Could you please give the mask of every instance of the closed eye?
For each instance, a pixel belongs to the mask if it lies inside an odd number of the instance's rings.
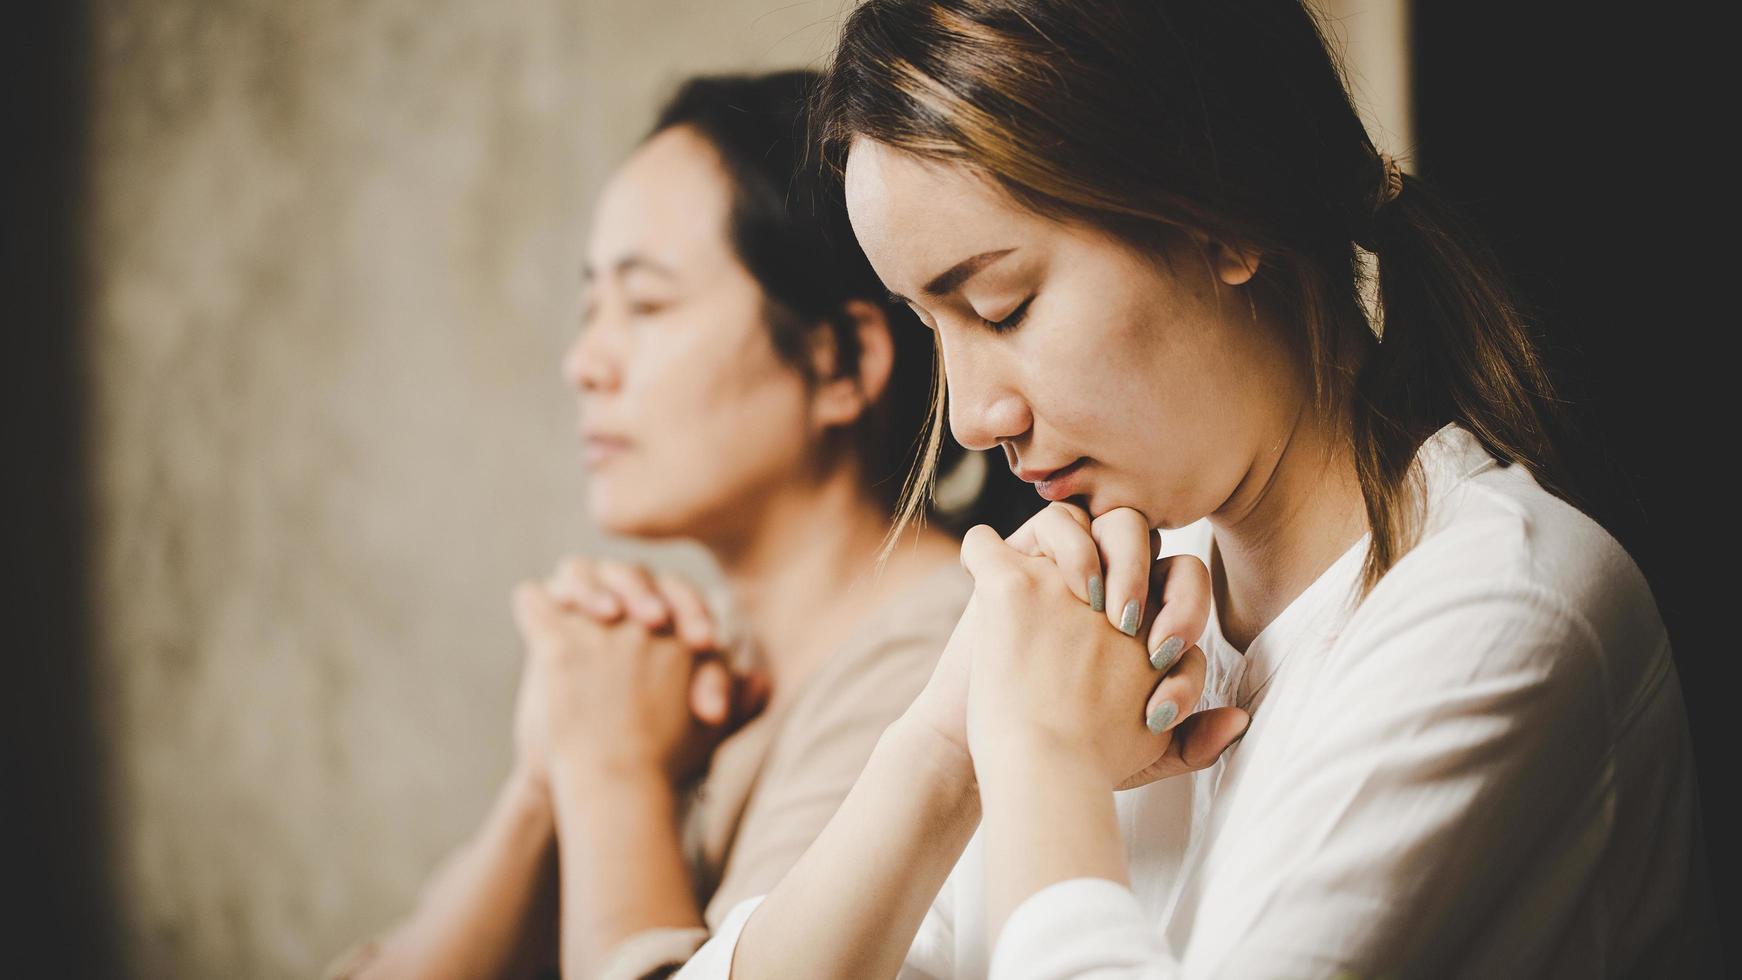
[[[1016,329],[1022,322],[1035,296],[1031,296],[1021,303],[1005,317],[997,321],[983,320],[984,324],[994,332],[1002,333]]]

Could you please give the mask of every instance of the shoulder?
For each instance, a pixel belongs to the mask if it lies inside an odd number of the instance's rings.
[[[1661,633],[1661,621],[1647,581],[1620,543],[1592,518],[1542,487],[1522,465],[1505,466],[1489,457],[1469,432],[1451,425],[1424,447],[1422,463],[1427,472],[1427,512],[1414,566],[1433,565],[1436,574],[1480,575],[1548,594],[1588,621],[1599,634],[1623,639]]]
[[[1380,583],[1390,600],[1411,596],[1449,598],[1469,594],[1512,597],[1517,604],[1535,606],[1588,634],[1587,641],[1615,656],[1652,651],[1667,639],[1652,592],[1639,568],[1618,541],[1590,517],[1542,487],[1522,465],[1506,466],[1491,458],[1467,430],[1449,425],[1424,446],[1420,460],[1425,475],[1426,507],[1421,538]]]
[[[1612,718],[1630,691],[1659,672],[1668,658],[1668,638],[1647,582],[1623,547],[1594,520],[1540,486],[1524,467],[1499,465],[1466,430],[1450,425],[1427,442],[1418,460],[1423,470],[1426,508],[1420,538],[1355,609],[1344,636],[1355,648],[1386,644],[1389,657],[1418,681],[1493,683],[1502,678],[1540,680],[1570,710],[1574,701]]]
[[[878,732],[904,710],[928,680],[972,592],[972,580],[955,560],[929,571],[870,611],[805,683],[804,689],[790,707],[783,739],[807,743],[834,733],[874,729]]]

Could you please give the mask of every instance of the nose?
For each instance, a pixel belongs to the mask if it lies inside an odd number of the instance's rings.
[[[563,378],[579,392],[596,392],[614,388],[621,379],[616,357],[606,329],[602,329],[603,325],[595,323],[579,329],[563,355],[561,367]]]
[[[1033,426],[1031,410],[1004,366],[1005,359],[997,353],[974,344],[967,349],[951,351],[949,344],[943,344],[944,366],[948,388],[948,412],[951,431],[959,443],[971,450],[990,449],[1021,436]]]

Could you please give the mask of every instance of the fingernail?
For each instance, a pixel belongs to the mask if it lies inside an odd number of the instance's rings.
[[[1166,730],[1173,722],[1177,715],[1177,706],[1171,701],[1163,701],[1152,710],[1147,719],[1146,724],[1152,734],[1159,734]]]
[[[1172,666],[1184,649],[1184,642],[1179,636],[1168,636],[1150,655],[1150,661],[1154,669],[1165,673]]]
[[[1119,626],[1121,631],[1130,636],[1136,636],[1140,615],[1140,606],[1137,600],[1133,599],[1128,601],[1123,610]]]
[[[1230,741],[1228,748],[1231,748],[1242,740],[1250,729],[1252,719],[1248,717],[1246,726],[1242,730],[1240,734]]]
[[[1087,585],[1090,605],[1094,612],[1105,612],[1105,593],[1103,579],[1096,574],[1089,577]]]

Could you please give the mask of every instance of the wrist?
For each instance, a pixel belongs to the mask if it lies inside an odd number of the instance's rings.
[[[972,757],[975,774],[983,793],[995,793],[1008,786],[1050,785],[1083,783],[1095,785],[1093,755],[1053,733],[1035,726],[1024,726],[975,745]]]
[[[675,800],[678,792],[663,770],[655,763],[630,757],[601,757],[588,754],[580,754],[572,757],[559,755],[552,758],[549,776],[549,794],[554,806],[571,806],[577,803],[595,808],[618,806],[627,801],[656,800]]]
[[[485,847],[496,848],[505,847],[513,851],[531,853],[538,851],[555,839],[555,815],[547,783],[542,776],[528,770],[517,767],[498,791],[490,814],[480,834]]]
[[[663,777],[664,767],[658,751],[621,732],[611,734],[577,731],[552,738],[547,766],[551,783],[556,784],[560,772],[566,780],[608,784],[625,781],[640,781],[653,776]]]
[[[519,813],[534,813],[541,810],[548,811],[551,805],[550,783],[547,769],[517,762],[499,793],[499,798],[504,808]]]
[[[876,753],[898,759],[902,767],[920,781],[922,787],[944,797],[958,797],[977,805],[979,797],[974,761],[963,745],[944,735],[929,723],[903,715],[885,729],[877,744]]]

